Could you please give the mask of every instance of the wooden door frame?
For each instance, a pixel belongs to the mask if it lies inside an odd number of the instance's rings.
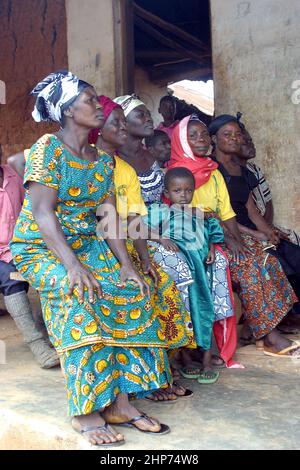
[[[133,0],[112,0],[113,2],[114,45],[115,55],[115,84],[116,96],[133,93],[135,86],[134,82],[135,62],[134,39],[133,3]]]

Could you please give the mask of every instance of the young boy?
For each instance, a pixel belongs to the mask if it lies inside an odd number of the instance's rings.
[[[153,204],[148,209],[148,216],[143,217],[145,222],[152,230],[150,236],[155,241],[170,239],[182,251],[185,256],[194,279],[194,283],[189,286],[190,309],[196,343],[204,350],[203,363],[203,370],[190,374],[186,367],[181,370],[183,376],[189,378],[197,378],[199,383],[214,383],[220,374],[212,369],[212,358],[211,349],[213,325],[215,318],[213,300],[207,274],[207,271],[214,262],[215,258],[215,251],[214,244],[224,242],[224,234],[217,220],[211,217],[204,218],[204,213],[197,208],[190,208],[189,206],[192,200],[195,187],[194,175],[186,168],[174,168],[166,172],[164,194],[171,203],[170,207],[165,204]]]

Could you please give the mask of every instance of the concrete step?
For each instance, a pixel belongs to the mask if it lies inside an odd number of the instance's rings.
[[[138,449],[144,450],[215,449],[300,449],[299,408],[300,384],[300,366],[299,361],[266,357],[252,345],[240,349],[236,358],[247,367],[243,370],[223,370],[217,383],[213,385],[199,385],[196,380],[181,381],[195,392],[191,399],[179,399],[176,403],[165,405],[142,401],[135,402],[138,409],[158,418],[171,427],[171,433],[163,436],[147,435],[134,430],[124,430],[126,445],[115,448],[120,451]],[[72,430],[69,419],[66,415],[67,405],[63,377],[59,368],[43,371],[34,360],[30,350],[23,342],[10,316],[0,317],[0,339],[5,340],[6,350],[6,364],[0,365],[1,388],[0,401],[0,449],[41,449],[58,450],[101,449],[89,445],[81,435]]]

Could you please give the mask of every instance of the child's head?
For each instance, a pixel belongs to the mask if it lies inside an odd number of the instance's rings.
[[[169,121],[174,122],[175,118],[176,110],[176,103],[174,99],[171,95],[165,95],[167,96],[163,96],[160,100],[158,111],[163,117],[165,121]]]
[[[153,135],[145,138],[145,145],[147,149],[158,162],[163,167],[165,163],[170,160],[171,152],[171,145],[169,136],[164,132],[160,130],[155,130]]]
[[[194,177],[191,171],[183,167],[177,167],[167,171],[164,182],[165,186],[164,193],[167,198],[174,204],[190,204],[192,200],[195,188],[195,182]]]

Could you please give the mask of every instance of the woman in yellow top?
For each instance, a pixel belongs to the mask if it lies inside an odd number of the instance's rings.
[[[114,177],[117,210],[127,229],[128,238],[132,240],[127,242],[127,248],[138,270],[141,264],[144,274],[149,272],[157,278],[157,291],[156,306],[170,349],[194,345],[194,337],[190,313],[185,309],[176,285],[170,276],[152,260],[153,256],[148,253],[155,250],[148,247],[146,230],[140,217],[147,214],[147,209],[141,195],[140,184],[136,173],[132,166],[116,155],[117,149],[127,138],[126,123],[124,113],[120,106],[107,97],[102,96],[98,97],[104,114],[104,125],[98,132],[91,131],[89,141],[97,144],[97,147],[107,154],[113,157],[115,162]],[[148,398],[157,401],[165,401],[174,400],[181,396],[191,396],[192,392],[179,385],[175,382],[169,389],[156,391]]]
[[[278,261],[272,256],[267,257],[263,249],[253,242],[240,234],[235,215],[231,207],[230,200],[225,181],[218,169],[218,164],[208,157],[209,148],[211,143],[209,132],[205,124],[192,116],[186,116],[174,130],[171,143],[171,157],[169,168],[180,167],[185,167],[192,171],[195,178],[196,186],[195,194],[192,203],[200,206],[205,212],[213,212],[220,219],[225,230],[225,245],[224,250],[229,260],[231,278],[237,284],[239,289],[238,293],[243,305],[243,311],[256,339],[263,338],[265,347],[273,355],[291,355],[296,346],[291,346],[291,342],[280,335],[276,327],[292,306],[295,301],[295,297],[286,277]],[[238,142],[238,135],[229,135],[228,140],[236,146]]]

